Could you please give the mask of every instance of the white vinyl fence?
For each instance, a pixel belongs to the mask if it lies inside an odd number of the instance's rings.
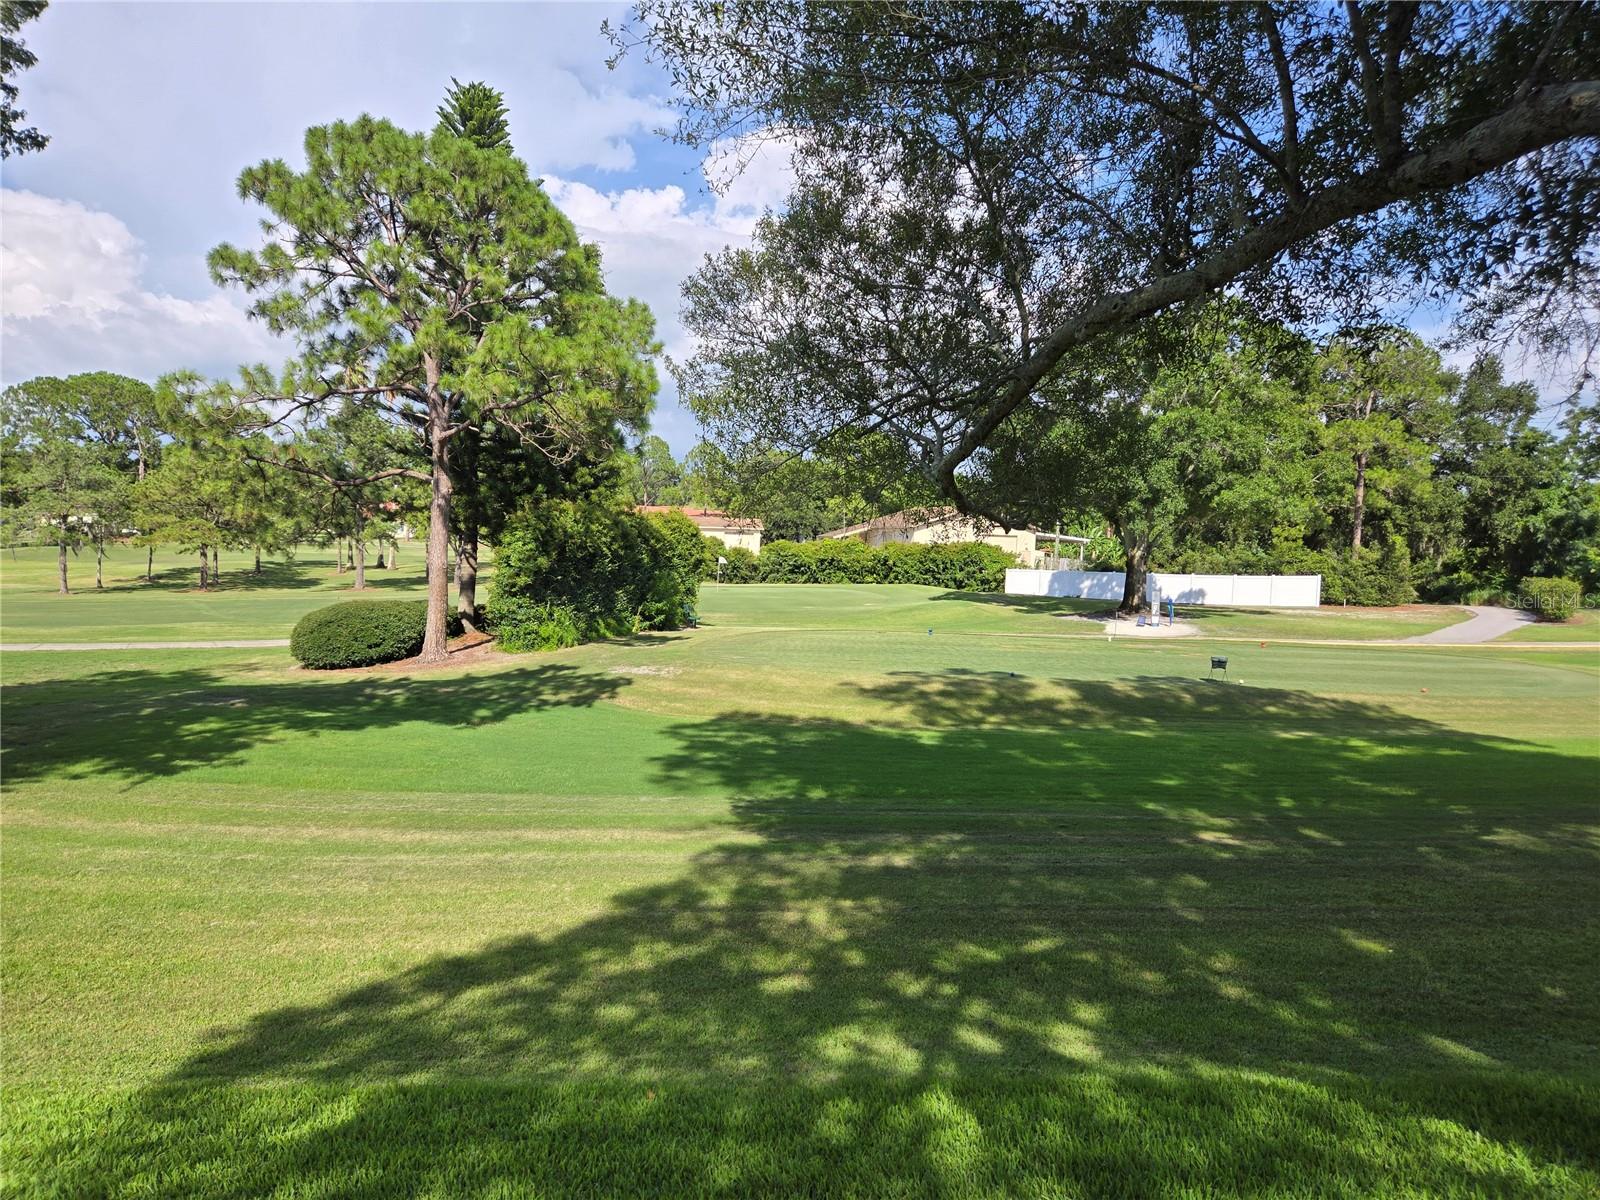
[[[1147,577],[1146,592],[1152,603],[1205,606],[1260,607],[1317,607],[1320,603],[1321,575],[1281,576],[1218,575],[1152,573]],[[1124,573],[1064,570],[1008,569],[1005,578],[1006,594],[1120,601],[1124,586]]]

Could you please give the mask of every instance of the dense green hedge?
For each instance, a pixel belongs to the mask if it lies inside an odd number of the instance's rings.
[[[1521,580],[1518,589],[1518,599],[1522,607],[1533,610],[1540,620],[1554,622],[1566,621],[1576,614],[1582,603],[1582,588],[1576,580],[1530,577]]]
[[[1013,555],[979,541],[929,544],[891,543],[875,550],[854,538],[804,542],[775,541],[764,547],[758,558],[746,551],[724,550],[723,582],[735,583],[908,583],[966,591],[1002,591],[1005,570],[1018,565]]]
[[[708,541],[682,513],[640,515],[593,502],[549,501],[511,521],[498,543],[487,619],[502,648],[513,652],[554,649],[600,638],[625,635],[643,629],[677,629],[692,619],[699,581],[715,557]]]
[[[400,660],[417,654],[422,647],[426,625],[427,601],[406,600],[371,600],[338,603],[306,614],[295,626],[291,635],[290,653],[304,666],[315,669],[334,669],[366,666]],[[459,617],[452,611],[449,620],[449,634],[460,634],[462,627]]]
[[[719,544],[714,553],[712,563],[705,577],[708,580],[717,580],[728,583],[746,583],[759,581],[761,568],[758,556],[746,547],[726,547]],[[716,561],[717,556],[725,560],[720,566]]]

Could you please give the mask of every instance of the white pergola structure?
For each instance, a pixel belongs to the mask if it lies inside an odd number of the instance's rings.
[[[1061,569],[1061,543],[1071,543],[1077,545],[1077,569],[1082,569],[1084,561],[1084,551],[1091,539],[1086,537],[1040,532],[1035,535],[1037,541],[1052,543],[1052,569]]]

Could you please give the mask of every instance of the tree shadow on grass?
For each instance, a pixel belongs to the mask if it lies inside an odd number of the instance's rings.
[[[486,673],[417,676],[394,673],[342,674],[260,682],[203,668],[111,670],[67,679],[7,685],[4,691],[8,717],[0,760],[6,779],[14,783],[48,776],[72,780],[114,775],[139,783],[200,767],[236,763],[256,744],[288,737],[317,737],[415,722],[439,726],[470,727],[497,723],[519,714],[568,707],[587,707],[616,696],[630,681],[559,662]]]
[[[426,962],[319,1004],[287,1006],[219,1031],[165,1081],[85,1123],[81,1115],[28,1162],[69,1193],[133,1194],[158,1179],[170,1194],[351,1196],[560,1194],[1193,1195],[1579,1194],[1600,1179],[1594,1026],[1594,762],[1503,739],[1470,735],[1371,705],[1267,689],[1209,690],[1186,681],[1072,682],[1070,694],[1006,675],[908,673],[859,690],[883,720],[873,725],[734,712],[678,725],[653,781],[667,792],[715,787],[729,795],[742,837],[697,856],[681,879],[619,894],[607,912],[550,937],[520,936]]]

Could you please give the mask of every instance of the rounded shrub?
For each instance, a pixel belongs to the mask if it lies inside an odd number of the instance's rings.
[[[1575,615],[1582,603],[1582,589],[1577,581],[1559,578],[1528,577],[1521,580],[1518,587],[1518,598],[1520,606],[1535,612],[1540,621],[1563,622]]]
[[[426,601],[379,600],[342,602],[314,611],[301,618],[292,631],[290,651],[301,664],[311,669],[333,669],[366,666],[400,660],[417,654],[421,650],[426,624]]]

